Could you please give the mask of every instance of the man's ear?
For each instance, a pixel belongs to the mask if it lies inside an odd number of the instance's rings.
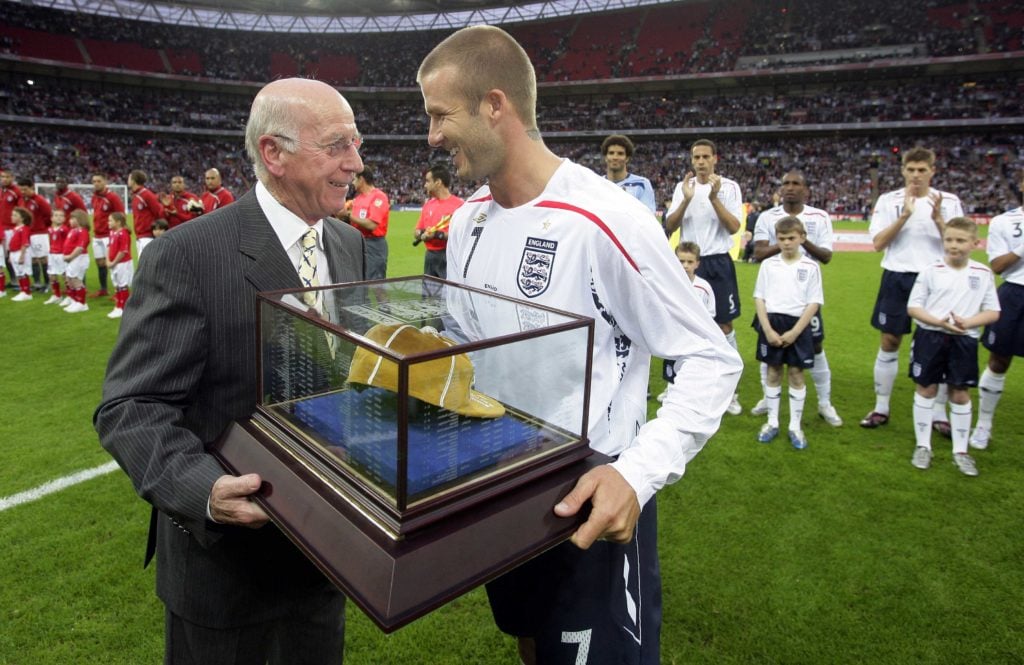
[[[278,140],[271,136],[264,135],[260,137],[258,145],[259,149],[259,154],[268,172],[275,177],[280,177],[284,174],[283,156],[286,152],[282,150]]]
[[[512,111],[512,108],[507,97],[504,92],[499,89],[492,89],[486,93],[481,103],[481,112],[485,113],[492,124],[504,115]]]

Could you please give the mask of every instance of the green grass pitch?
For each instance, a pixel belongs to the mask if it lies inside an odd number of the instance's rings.
[[[804,422],[810,449],[797,453],[782,438],[767,446],[754,441],[761,419],[746,414],[725,418],[721,431],[693,462],[684,479],[658,495],[664,591],[663,663],[1020,663],[1024,657],[1024,415],[1024,362],[1011,367],[990,450],[975,453],[981,476],[966,479],[951,465],[949,442],[937,438],[933,468],[925,473],[912,468],[911,383],[904,375],[897,380],[891,425],[873,432],[855,424],[873,406],[872,367],[879,336],[867,323],[880,276],[879,254],[841,252],[825,270],[827,350],[833,373],[833,402],[847,423],[835,430],[816,417],[811,394]],[[149,510],[118,471],[0,513],[0,665],[140,664],[161,662],[163,608],[153,593],[154,570],[141,568]],[[0,497],[15,495],[58,477],[109,462],[90,424],[105,366],[119,324],[104,317],[112,303],[92,301],[89,313],[67,315],[38,298],[28,303],[0,302],[5,364],[0,381]],[[388,637],[350,603],[346,662],[351,665],[479,663],[516,663],[512,642],[492,626],[484,594],[478,589]],[[416,213],[392,214],[390,276],[420,273],[423,248],[410,246]],[[754,405],[759,391],[750,322],[754,304],[746,297],[737,327],[742,355],[748,363],[739,392],[745,409]],[[757,266],[737,263],[742,293],[751,294]],[[652,367],[651,395],[662,390],[659,362]],[[902,351],[901,374],[906,370],[908,339]]]

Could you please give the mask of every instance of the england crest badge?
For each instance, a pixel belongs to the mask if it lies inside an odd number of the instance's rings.
[[[557,241],[528,237],[524,249],[518,271],[517,280],[517,285],[521,293],[528,298],[534,298],[545,292],[549,285],[558,243]]]

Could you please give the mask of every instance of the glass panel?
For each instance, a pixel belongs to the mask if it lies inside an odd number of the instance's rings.
[[[366,491],[400,509],[466,486],[508,476],[518,469],[572,447],[587,445],[583,434],[591,320],[423,278],[410,278],[369,285],[358,284],[319,289],[323,315],[306,305],[301,291],[263,295],[262,312],[263,389],[260,404],[303,439],[318,459],[358,480]]]

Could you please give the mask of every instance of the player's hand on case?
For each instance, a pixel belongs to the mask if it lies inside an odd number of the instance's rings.
[[[241,476],[224,475],[217,479],[211,491],[209,503],[210,514],[216,523],[258,528],[269,522],[269,516],[258,504],[250,500],[251,495],[258,491],[261,485],[261,480],[258,474],[249,474]]]
[[[579,527],[571,537],[573,544],[582,549],[587,549],[597,540],[602,539],[620,543],[627,543],[632,539],[641,509],[635,492],[619,472],[609,465],[603,465],[590,470],[579,479],[573,489],[554,509],[557,516],[564,517],[574,516],[589,499],[592,505],[590,514],[586,522]]]

